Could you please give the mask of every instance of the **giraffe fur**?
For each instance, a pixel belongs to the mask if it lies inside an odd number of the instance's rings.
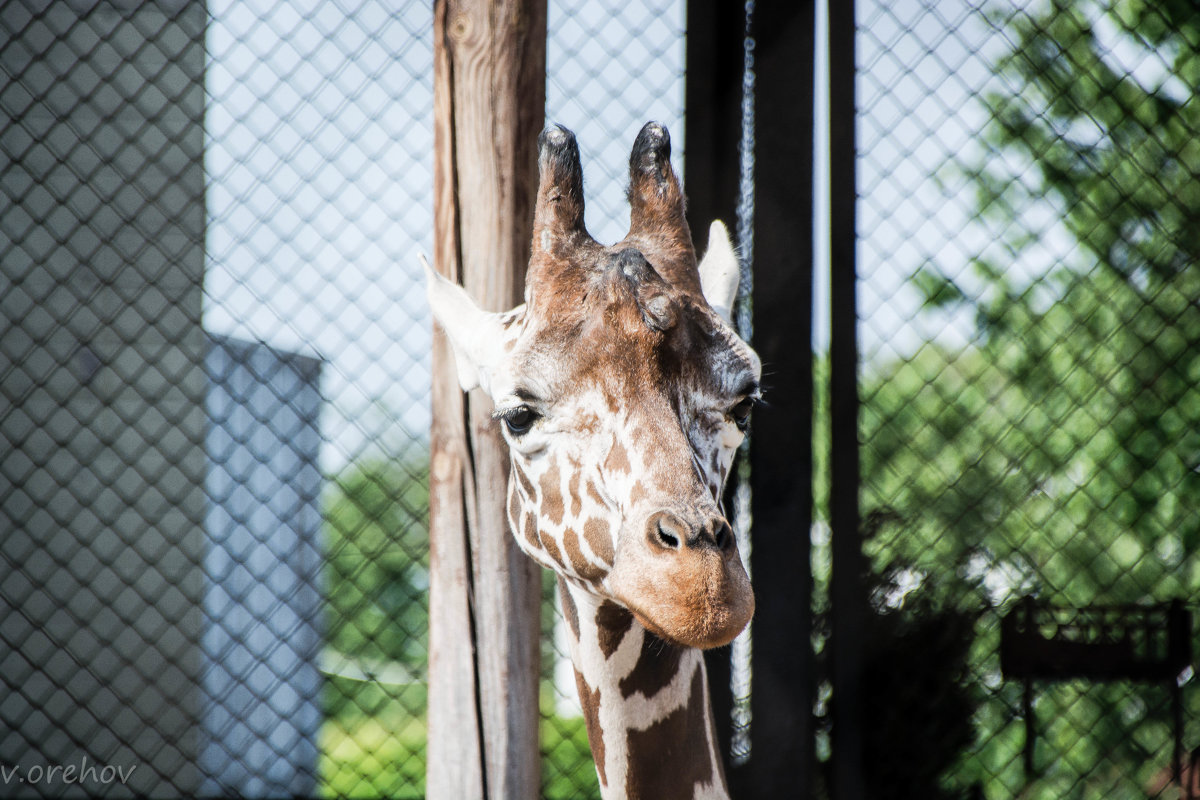
[[[507,519],[520,549],[558,576],[576,681],[604,798],[728,798],[716,739],[702,650],[727,644],[748,624],[754,608],[753,592],[721,503],[723,487],[760,390],[761,362],[729,324],[740,271],[723,225],[712,225],[708,254],[698,262],[684,213],[684,195],[670,163],[670,137],[665,127],[648,122],[634,142],[629,161],[631,226],[624,240],[608,247],[596,242],[584,228],[582,173],[574,134],[551,125],[539,137],[539,184],[524,305],[500,315],[480,310],[463,290],[428,269],[429,295],[435,318],[450,337],[463,390],[479,386],[489,395],[511,454]]]

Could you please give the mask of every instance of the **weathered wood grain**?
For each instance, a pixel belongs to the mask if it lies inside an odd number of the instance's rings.
[[[538,698],[540,579],[536,566],[518,550],[505,522],[505,490],[509,469],[506,447],[492,418],[490,400],[477,390],[465,399],[458,389],[449,346],[441,335],[435,341],[431,487],[431,603],[428,797],[434,800],[473,798],[535,798],[539,795]],[[435,5],[435,186],[435,268],[464,285],[485,308],[502,311],[520,303],[529,249],[537,181],[535,140],[544,120],[545,0],[439,0]]]

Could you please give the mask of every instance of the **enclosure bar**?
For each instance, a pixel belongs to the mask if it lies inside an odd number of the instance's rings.
[[[1035,749],[1036,745],[1036,720],[1034,708],[1032,677],[1024,677],[1022,684],[1022,713],[1025,725],[1025,736],[1022,751],[1023,767],[1026,780],[1032,780],[1036,775]]]
[[[707,0],[687,0],[684,169],[688,222],[699,254],[706,250],[709,224],[713,219],[721,219],[732,234],[735,230],[740,177],[739,146],[742,134],[742,112],[745,28],[745,10],[740,4]],[[728,778],[732,781],[731,742],[733,719],[731,648],[719,648],[705,653],[714,722]],[[726,514],[732,514],[736,478],[729,481],[723,503]],[[738,472],[736,465],[729,472],[735,477]]]
[[[1172,750],[1172,770],[1175,781],[1180,786],[1184,786],[1184,776],[1183,772],[1184,754],[1183,738],[1185,734],[1182,687],[1179,678],[1184,668],[1192,664],[1191,632],[1192,628],[1191,614],[1184,608],[1182,600],[1175,598],[1170,603],[1167,613],[1167,646],[1166,659],[1182,665],[1177,668],[1175,674],[1167,682],[1171,697],[1174,740]],[[1186,796],[1191,800],[1194,781],[1189,772]]]
[[[750,448],[752,549],[751,564],[756,601],[753,635],[750,759],[733,775],[733,791],[743,797],[813,797],[811,603],[810,531],[812,516],[812,419],[813,409],[812,304],[813,250],[813,80],[815,37],[815,0],[791,3],[756,3],[750,27],[754,48],[755,123],[754,132],[753,292],[754,344],[764,364],[765,404],[755,411]]]
[[[865,598],[863,584],[864,568],[859,521],[858,358],[857,335],[856,202],[857,198],[855,11],[854,0],[827,0],[828,30],[830,169],[830,419],[831,441],[830,466],[831,585],[832,731],[832,797],[836,800],[859,800],[864,797],[860,693]]]
[[[699,254],[706,250],[709,223],[716,218],[722,220],[731,232],[735,230],[740,177],[739,146],[742,135],[742,113],[745,27],[745,11],[741,4],[708,0],[687,0],[684,175],[687,198],[687,218]]]
[[[1185,731],[1184,724],[1182,689],[1177,678],[1168,682],[1168,688],[1171,695],[1173,735],[1174,740],[1172,746],[1172,774],[1176,783],[1182,787],[1184,779],[1183,768],[1184,756],[1183,739]],[[1192,779],[1189,772],[1189,783],[1187,797],[1191,796]]]
[[[431,434],[431,541],[429,737],[426,793],[431,800],[536,798],[539,794],[538,708],[540,580],[537,566],[518,550],[506,522],[507,448],[491,416],[491,400],[477,390],[464,399],[457,387],[452,357],[443,336],[437,336],[434,347],[433,424]],[[520,304],[528,259],[537,176],[535,141],[544,120],[546,0],[437,0],[434,12],[435,175],[434,180],[435,269],[460,282],[484,308],[499,312]]]

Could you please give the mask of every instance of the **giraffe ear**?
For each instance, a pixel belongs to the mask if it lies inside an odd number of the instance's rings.
[[[427,295],[434,318],[446,332],[454,353],[456,369],[461,388],[465,392],[477,386],[490,393],[490,379],[504,356],[503,340],[505,329],[503,318],[508,315],[481,310],[462,287],[433,270],[421,255],[427,286]]]
[[[723,223],[715,219],[710,226],[707,250],[698,267],[703,295],[710,306],[727,322],[731,321],[733,307],[740,281],[740,265],[729,238],[728,233]]]

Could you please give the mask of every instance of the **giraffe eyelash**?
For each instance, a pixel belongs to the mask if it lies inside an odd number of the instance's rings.
[[[510,435],[518,437],[527,433],[541,416],[527,405],[521,405],[506,409],[494,411],[492,417],[503,422]]]
[[[760,398],[755,395],[749,395],[730,408],[727,415],[742,432],[746,432],[749,427],[751,413],[755,407],[760,402]]]

